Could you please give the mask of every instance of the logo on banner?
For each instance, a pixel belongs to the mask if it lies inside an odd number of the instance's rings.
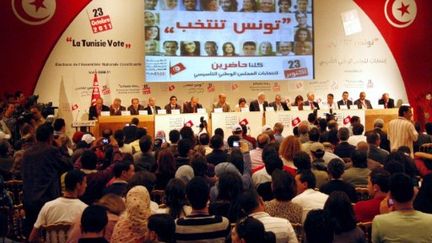
[[[207,88],[208,92],[214,92],[215,90],[215,85],[214,85],[211,83],[209,83]]]
[[[231,88],[233,91],[238,89],[238,84],[236,83],[232,83]]]
[[[170,74],[173,75],[174,75],[186,69],[186,68],[182,63],[179,63],[175,64],[176,65],[170,67]]]
[[[73,110],[71,111],[74,111],[78,109],[79,107],[79,105],[75,103],[76,104],[72,105],[71,109]]]
[[[385,16],[388,22],[393,26],[399,28],[404,28],[410,25],[415,20],[417,12],[417,8],[415,0],[387,0],[385,4],[384,9]]]
[[[238,123],[241,125],[245,125],[245,126],[249,124],[247,119],[245,118]]]
[[[102,89],[102,93],[103,95],[107,95],[111,94],[111,91],[108,85],[103,85]]]
[[[192,120],[190,120],[184,124],[186,127],[193,127],[194,124],[193,124]]]
[[[280,92],[280,88],[281,90],[280,85],[277,81],[275,84],[274,82],[273,88],[273,92]]]
[[[298,125],[299,125],[299,124],[301,121],[302,120],[298,117],[296,117],[296,118],[292,120],[292,126],[295,127]]]
[[[94,18],[90,18],[90,14],[88,15],[89,17],[90,25],[92,29],[93,33],[97,33],[107,31],[112,29],[112,25],[111,20],[109,15],[105,15],[102,8],[94,8],[96,9],[92,9],[92,17]]]
[[[143,85],[142,93],[145,94],[151,94],[151,89],[149,85],[145,84],[146,85]]]
[[[31,25],[39,25],[43,24],[47,22],[51,19],[55,12],[56,8],[56,0],[36,0],[32,1],[20,0],[12,0],[12,9],[16,17],[24,23]]]
[[[168,91],[170,91],[170,92],[175,90],[175,85],[174,84],[170,84],[168,87]]]
[[[343,124],[346,125],[350,124],[351,118],[352,117],[348,115],[348,116],[343,119]]]

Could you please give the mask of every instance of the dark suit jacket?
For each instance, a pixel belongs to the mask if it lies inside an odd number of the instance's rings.
[[[339,100],[337,103],[339,110],[340,108],[341,107],[339,106],[344,105],[344,101],[343,100]],[[354,103],[350,100],[347,100],[347,108],[350,109],[350,106]]]
[[[358,98],[354,103],[355,106],[356,104],[358,108],[361,109],[362,109],[362,104],[360,100]],[[365,100],[365,101],[367,109],[373,109],[373,108],[370,101],[366,99]]]
[[[318,103],[314,101],[313,104],[314,108],[319,110],[320,108],[319,109],[319,104]],[[303,105],[304,106],[310,106],[310,102],[307,100],[306,100]]]
[[[253,100],[252,102],[251,100],[249,107],[249,111],[260,111],[259,104],[258,100]],[[264,101],[263,108],[265,112],[267,106],[269,106],[267,101]]]
[[[202,108],[202,105],[198,103],[197,103],[196,107],[192,107],[192,106],[190,102],[185,102],[183,106],[183,113],[197,113],[197,109],[200,108]]]
[[[123,129],[124,134],[125,138],[125,143],[128,144],[133,141],[135,140],[136,136],[136,132],[138,129],[138,127],[134,125],[128,125],[130,126],[125,126]]]
[[[98,119],[98,118],[100,114],[97,114],[97,111],[95,106],[91,106],[89,109],[89,120],[94,120]],[[101,111],[110,111],[110,108],[108,106],[104,105],[102,105],[102,107]]]
[[[150,106],[148,106],[144,109],[148,112],[148,115],[152,115],[153,113],[152,112],[152,108],[151,110]],[[157,111],[161,109],[159,106],[155,106],[155,108],[154,108],[157,114]]]
[[[288,107],[287,104],[285,102],[281,102],[281,105],[284,111],[285,109],[285,111],[290,109]],[[275,102],[272,102],[268,105],[273,107],[276,112],[277,108],[277,107]]]
[[[385,103],[383,99],[379,99],[378,104],[380,105],[384,105],[386,109],[387,108],[395,108],[394,101],[393,99],[389,98],[389,101],[387,102],[387,106],[385,106]]]
[[[125,111],[127,109],[123,106],[120,106],[120,109],[116,111],[115,110],[111,105],[110,107],[110,115],[121,115],[121,111]]]
[[[385,162],[389,154],[390,153],[385,150],[380,148],[375,145],[371,145],[370,143],[369,147],[369,151],[368,158],[369,158],[376,161],[381,163],[382,165]]]
[[[140,105],[139,104],[138,109],[135,109],[132,105],[130,106],[129,106],[127,110],[130,111],[131,115],[137,115],[139,114],[139,110],[144,110],[144,106]]]
[[[342,142],[337,145],[336,146],[334,150],[334,154],[335,154],[341,158],[350,158],[353,152],[355,152],[356,148],[356,147],[352,145],[347,142]]]
[[[167,114],[171,114],[171,112],[172,108],[171,110],[171,106],[172,105],[168,104],[163,108],[165,109]],[[176,104],[175,110],[176,109],[180,110],[181,113],[181,108],[179,104]]]

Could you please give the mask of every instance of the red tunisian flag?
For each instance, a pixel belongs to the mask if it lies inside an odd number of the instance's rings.
[[[34,1],[18,0],[2,0],[0,3],[0,14],[1,18],[0,31],[3,35],[0,39],[0,45],[2,48],[2,59],[4,60],[0,69],[0,93],[7,92],[15,92],[18,86],[25,94],[32,94],[41,72],[49,55],[63,33],[73,20],[92,0],[38,0]]]
[[[92,106],[95,105],[97,99],[101,98],[100,90],[99,88],[99,84],[97,76],[97,72],[95,72],[94,77],[93,83],[93,87],[91,99],[91,104]]]
[[[431,15],[432,5],[432,1],[426,0],[354,0],[370,18],[375,24],[383,36],[393,55],[397,63],[404,82],[410,104],[417,110],[420,108],[416,104],[419,97],[424,97],[426,92],[432,90],[432,27]]]

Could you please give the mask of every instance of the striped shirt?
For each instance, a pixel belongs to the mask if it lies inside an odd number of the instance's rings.
[[[176,232],[175,234],[177,243],[188,242],[202,243],[207,242],[224,243],[226,238],[229,234],[230,226],[228,219],[224,217],[219,216],[201,215],[191,215],[186,217],[182,218],[176,220]]]
[[[417,141],[418,135],[412,122],[407,119],[403,117],[399,117],[390,121],[388,127],[388,137],[390,144],[391,150],[397,149],[401,146],[408,146],[413,154],[413,141]]]
[[[274,233],[276,237],[276,242],[279,243],[298,243],[298,241],[294,230],[290,222],[286,219],[275,217],[271,217],[268,213],[264,212],[257,212],[249,215],[250,216],[262,222],[264,226],[266,231],[269,231]]]

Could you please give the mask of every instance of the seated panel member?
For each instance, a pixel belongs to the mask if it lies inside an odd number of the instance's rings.
[[[327,94],[327,99],[326,104],[327,104],[329,109],[333,110],[337,109],[338,106],[337,105],[335,101],[334,100],[334,95],[332,93],[328,93],[330,94]]]
[[[222,108],[223,112],[230,112],[231,110],[230,106],[226,101],[226,94],[222,93],[218,95],[218,102],[214,103],[213,103],[212,107],[212,111],[216,110],[214,109],[217,108]]]
[[[167,114],[171,114],[171,112],[173,109],[177,109],[181,111],[181,106],[177,104],[177,97],[175,96],[171,96],[170,99],[169,105],[168,103],[164,108],[165,109]]]
[[[366,99],[366,94],[363,90],[359,95],[359,99],[357,99],[354,103],[354,105],[357,105],[359,109],[373,109],[370,101]]]
[[[249,109],[249,107],[247,103],[245,98],[241,97],[243,98],[239,98],[238,104],[236,104],[235,109],[236,112],[239,112],[243,109],[241,108],[248,109]]]
[[[268,102],[264,99],[266,98],[264,93],[262,92],[261,91],[258,95],[257,99],[250,102],[249,109],[249,111],[265,111],[266,107],[268,106]]]
[[[270,103],[269,105],[273,107],[275,111],[284,111],[289,110],[288,106],[287,106],[286,102],[282,102],[282,99],[280,95],[278,93],[275,97],[275,101]]]
[[[139,114],[139,110],[144,110],[144,106],[143,106],[139,103],[139,99],[137,98],[132,98],[131,103],[131,104],[128,108],[127,110],[130,111],[131,115],[137,115]]]
[[[155,105],[155,98],[153,97],[149,97],[148,102],[148,104],[146,108],[144,109],[147,111],[148,115],[157,114],[157,111],[161,109],[160,107]]]
[[[391,98],[389,98],[389,94],[387,93],[385,93],[383,94],[381,99],[379,99],[378,104],[380,105],[384,105],[384,108],[388,109],[391,108],[395,108],[394,100]]]
[[[344,105],[347,106],[348,109],[350,109],[350,106],[354,104],[353,103],[350,99],[349,101],[349,93],[346,91],[345,90],[342,94],[342,99],[337,102],[338,107],[340,110],[340,106]]]
[[[127,109],[123,106],[121,106],[121,99],[117,98],[115,98],[112,105],[110,107],[110,115],[121,115],[121,111],[125,111]]]
[[[201,104],[197,103],[199,102],[199,99],[196,97],[194,97],[192,96],[190,101],[189,102],[185,102],[183,106],[183,113],[197,113],[197,109],[199,108],[203,108]]]
[[[315,101],[315,96],[313,92],[308,92],[307,95],[307,99],[304,103],[304,106],[310,106],[311,108],[311,110],[317,109],[317,110],[321,109],[319,108],[319,104]]]
[[[97,98],[94,104],[89,109],[89,120],[96,120],[100,116],[102,111],[110,111],[110,108],[107,106],[103,104],[103,99],[101,98]]]

